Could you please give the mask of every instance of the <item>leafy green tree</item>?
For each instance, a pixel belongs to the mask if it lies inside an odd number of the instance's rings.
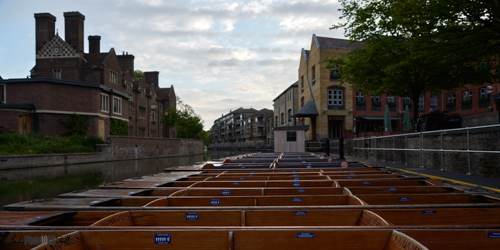
[[[139,70],[134,70],[134,77],[138,79],[143,79],[145,78],[144,73],[143,71]]]
[[[69,136],[76,135],[85,136],[87,133],[89,125],[88,122],[90,118],[90,116],[81,116],[78,114],[74,113],[66,120],[61,119],[60,117],[59,122],[65,126],[66,130],[66,132],[62,135],[65,136]]]
[[[200,132],[203,131],[203,121],[200,115],[196,114],[194,110],[190,105],[186,104],[177,96],[177,103],[176,107],[171,107],[167,108],[167,115],[163,114],[160,122],[169,127],[176,126],[177,128],[177,136],[181,138],[204,139],[200,137]]]
[[[420,95],[429,91],[437,93],[443,90],[450,90],[463,87],[466,83],[478,85],[498,80],[498,75],[492,73],[494,63],[490,62],[494,45],[485,49],[480,46],[470,47],[464,52],[453,53],[449,50],[442,48],[453,45],[455,36],[452,30],[472,30],[474,25],[466,22],[460,22],[458,4],[452,13],[442,18],[441,16],[450,1],[437,1],[439,5],[434,4],[430,1],[409,0],[405,1],[389,0],[370,0],[366,1],[348,0],[341,0],[344,22],[333,26],[332,29],[344,28],[346,36],[353,41],[363,41],[362,47],[354,50],[339,58],[329,58],[327,68],[337,68],[342,74],[341,83],[349,83],[356,90],[377,95],[384,93],[404,97],[410,97],[413,102],[413,118],[418,117],[418,100]],[[468,39],[463,39],[454,48],[465,47],[464,43]],[[453,24],[451,29],[445,29],[446,24]],[[474,38],[478,42],[480,35]],[[431,10],[438,7],[441,9]]]

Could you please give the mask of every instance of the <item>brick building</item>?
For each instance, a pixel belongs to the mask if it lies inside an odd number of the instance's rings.
[[[257,110],[252,108],[248,109],[240,108],[229,112],[229,113],[214,121],[214,124],[211,129],[212,142],[211,147],[247,147],[251,148],[260,147],[272,147],[272,135],[273,111],[266,109]]]
[[[56,18],[48,13],[35,13],[36,27],[36,40],[35,44],[36,64],[31,70],[31,78],[23,79],[0,79],[0,126],[24,134],[32,132],[54,135],[61,135],[66,131],[58,119],[66,119],[73,113],[90,116],[88,133],[98,135],[103,138],[111,134],[111,127],[114,120],[128,121],[129,136],[158,137],[175,137],[176,133],[175,128],[165,128],[159,121],[164,110],[170,106],[175,106],[176,100],[174,88],[160,88],[158,80],[159,72],[145,72],[144,79],[134,79],[134,56],[124,52],[118,56],[113,48],[103,54],[100,49],[100,36],[89,36],[89,53],[84,53],[84,16],[78,12],[65,12],[65,39],[63,40],[55,31]]]
[[[295,113],[298,111],[298,81],[291,85],[273,100],[274,112],[274,127],[291,126],[295,125],[294,118]]]

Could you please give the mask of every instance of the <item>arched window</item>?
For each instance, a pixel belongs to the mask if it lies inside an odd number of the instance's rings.
[[[332,87],[328,89],[328,109],[332,109],[339,110],[344,109],[344,98],[343,93],[344,93],[343,89],[342,89],[338,87]]]

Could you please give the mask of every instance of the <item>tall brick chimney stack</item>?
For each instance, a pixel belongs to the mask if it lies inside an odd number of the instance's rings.
[[[36,22],[36,52],[37,52],[42,48],[45,43],[52,39],[55,35],[55,27],[56,17],[52,15],[49,13],[35,13],[34,15]]]
[[[100,43],[101,37],[99,36],[90,36],[88,37],[89,43],[89,53],[93,54],[96,53],[100,53]]]
[[[159,72],[157,71],[153,71],[149,72],[144,72],[145,80],[145,82],[150,84],[154,84],[156,88],[159,88]]]
[[[65,41],[71,45],[78,52],[84,52],[84,24],[85,16],[77,11],[74,12],[64,12],[65,22]]]

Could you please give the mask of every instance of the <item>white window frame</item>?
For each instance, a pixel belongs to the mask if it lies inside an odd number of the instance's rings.
[[[365,95],[360,91],[356,91],[356,102],[365,102]]]
[[[61,74],[62,70],[60,69],[53,69],[53,78],[56,79],[63,79],[61,78],[62,76],[62,72]]]
[[[101,92],[100,108],[102,112],[109,112],[109,95],[102,93]]]
[[[151,121],[155,122],[157,121],[156,110],[157,109],[151,109]]]
[[[456,102],[456,93],[447,93],[447,103],[451,104],[451,103],[455,104]]]
[[[489,98],[489,94],[487,92],[487,88],[485,87],[481,88],[479,90],[479,97],[480,99],[484,99]]]
[[[387,96],[387,103],[395,103],[395,96]]]
[[[328,105],[331,106],[339,106],[343,107],[344,103],[343,99],[343,90],[339,88],[332,88],[328,89]]]
[[[129,116],[134,117],[135,115],[135,106],[133,102],[134,101],[129,101]]]
[[[462,101],[468,101],[472,100],[472,90],[464,90],[462,93]]]
[[[113,71],[110,71],[109,74],[110,78],[110,82],[116,84],[117,82],[117,73]]]
[[[122,99],[118,97],[115,97],[114,95],[113,100],[113,112],[114,114],[118,114],[121,115],[122,113]]]
[[[132,93],[132,84],[130,83],[126,83],[127,89],[127,93]]]
[[[406,104],[411,104],[411,98],[409,97],[404,97],[403,99],[403,103]]]
[[[418,107],[419,110],[425,110],[425,96],[424,94],[420,94],[419,98]]]
[[[436,110],[438,109],[438,95],[436,94],[431,94],[431,109]]]

